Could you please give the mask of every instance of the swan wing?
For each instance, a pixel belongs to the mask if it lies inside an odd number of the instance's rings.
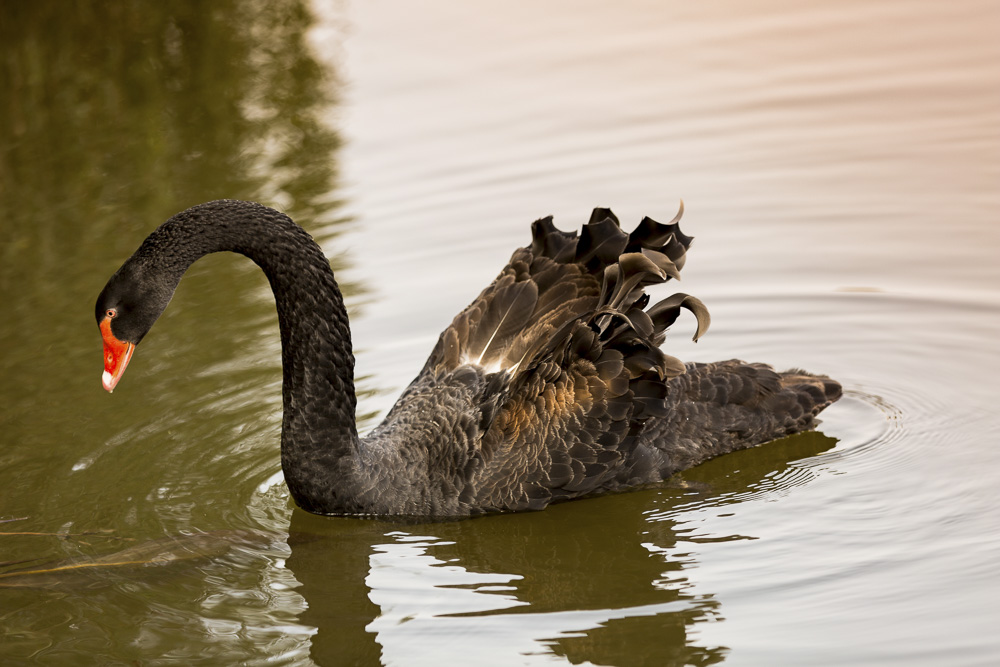
[[[580,233],[561,231],[554,226],[551,216],[532,223],[532,244],[515,251],[507,265],[498,276],[468,307],[458,314],[441,335],[422,372],[440,375],[467,364],[477,365],[490,372],[513,371],[538,352],[538,346],[551,340],[571,322],[594,311],[599,305],[628,311],[642,295],[645,286],[678,278],[692,239],[680,231],[678,222],[683,210],[683,203],[676,217],[665,225],[645,217],[632,233],[624,233],[616,216],[609,209],[595,209]]]
[[[695,314],[699,324],[696,339],[709,327],[708,310],[696,298],[678,293],[650,307],[645,287],[677,278],[691,239],[680,232],[676,219],[664,226],[647,218],[629,235],[610,211],[598,208],[579,236],[557,230],[549,217],[533,223],[533,245],[518,250],[498,278],[443,333],[423,372],[441,375],[463,365],[480,365],[489,375],[479,400],[482,411],[481,437],[471,484],[463,495],[469,504],[506,509],[538,509],[550,502],[606,489],[635,448],[645,420],[665,413],[669,379],[684,373],[684,364],[659,350],[667,329],[685,308]]]

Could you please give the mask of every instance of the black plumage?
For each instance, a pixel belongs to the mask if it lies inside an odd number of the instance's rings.
[[[645,218],[628,234],[611,211],[597,208],[579,234],[559,231],[548,217],[532,224],[532,244],[516,251],[500,275],[443,331],[425,366],[378,427],[361,439],[355,428],[354,361],[346,309],[328,262],[310,236],[283,214],[254,203],[226,200],[202,204],[178,214],[154,231],[110,280],[96,303],[97,321],[119,342],[138,344],[165,307],[183,273],[198,257],[221,250],[246,254],[265,271],[275,295],[282,341],[283,381],[282,465],[289,489],[298,505],[311,512],[462,517],[485,512],[540,509],[552,502],[653,483],[714,456],[759,444],[812,426],[816,415],[841,395],[838,382],[799,371],[777,373],[767,366],[736,361],[686,365],[661,351],[666,331],[685,308],[698,318],[697,340],[709,327],[708,309],[692,295],[676,294],[651,306],[644,287],[678,277],[692,239],[679,231],[678,216],[667,225]]]

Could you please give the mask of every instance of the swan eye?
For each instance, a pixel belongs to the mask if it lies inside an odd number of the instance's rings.
[[[116,317],[117,315],[117,309],[115,308],[109,308],[106,312],[107,317],[112,319]]]

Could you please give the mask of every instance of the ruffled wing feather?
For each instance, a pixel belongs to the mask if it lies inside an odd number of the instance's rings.
[[[645,218],[631,235],[621,230],[616,216],[604,209],[597,209],[579,236],[556,229],[549,217],[533,224],[532,246],[518,250],[497,280],[460,314],[443,334],[424,372],[444,373],[463,363],[478,364],[493,374],[481,397],[484,430],[471,482],[461,499],[471,505],[515,509],[538,509],[555,500],[584,495],[606,487],[636,446],[638,436],[648,418],[666,415],[667,380],[684,372],[683,363],[658,349],[667,329],[685,308],[697,315],[699,337],[710,325],[706,307],[692,296],[677,294],[650,307],[644,287],[677,278],[692,239],[679,231],[676,218],[666,226]]]

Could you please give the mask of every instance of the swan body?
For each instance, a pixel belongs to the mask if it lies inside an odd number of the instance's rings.
[[[355,425],[354,363],[347,312],[328,260],[309,235],[285,215],[256,203],[221,199],[180,212],[154,231],[110,279],[96,303],[96,318],[105,342],[104,388],[115,388],[136,347],[167,305],[182,275],[199,256],[227,250],[248,256],[265,271],[275,296],[282,344],[283,386],[282,466],[288,488],[299,507],[314,513],[431,516],[468,516],[488,512],[542,509],[548,503],[654,483],[710,458],[810,428],[816,415],[840,396],[840,385],[827,377],[735,361],[684,364],[660,351],[667,329],[685,308],[698,318],[697,338],[709,327],[708,309],[694,297],[678,293],[651,306],[644,287],[678,278],[691,242],[674,220],[663,225],[646,218],[629,234],[608,209],[597,209],[579,234],[559,231],[548,217],[532,224],[532,244],[516,250],[501,275],[445,328],[425,365],[378,427],[361,439]]]

